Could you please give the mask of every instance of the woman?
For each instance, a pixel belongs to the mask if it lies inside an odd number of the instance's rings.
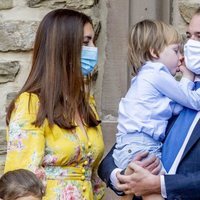
[[[46,191],[45,200],[61,200],[70,199],[77,200],[84,199],[89,200],[102,198],[104,193],[104,187],[97,174],[97,169],[104,150],[104,146],[100,124],[95,108],[94,99],[89,95],[90,87],[85,85],[83,81],[89,82],[89,76],[95,66],[97,58],[97,48],[93,45],[94,31],[90,17],[76,11],[65,9],[59,9],[50,12],[44,18],[40,24],[37,33],[33,53],[32,67],[28,78],[20,92],[10,105],[8,109],[7,117],[8,133],[7,137],[8,141],[7,156],[5,166],[5,172],[20,168],[28,169],[32,171],[44,181],[46,185]]]

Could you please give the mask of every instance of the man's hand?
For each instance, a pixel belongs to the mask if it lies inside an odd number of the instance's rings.
[[[161,192],[160,180],[160,176],[157,176],[152,174],[147,170],[133,162],[131,162],[128,167],[132,170],[134,171],[134,173],[130,175],[122,175],[119,173],[117,173],[117,177],[119,181],[118,185],[117,183],[117,187],[120,191],[124,191],[126,195],[127,194],[134,194],[137,196],[143,196],[151,194],[160,194]]]
[[[150,172],[155,175],[159,174],[160,171],[162,166],[161,165],[160,159],[153,154],[150,154],[149,156],[149,152],[143,152],[145,151],[141,152],[140,152],[136,154],[132,162],[133,162],[142,167],[146,169]]]

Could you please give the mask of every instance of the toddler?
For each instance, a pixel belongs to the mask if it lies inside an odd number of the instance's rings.
[[[17,169],[19,170],[9,171],[3,175],[0,179],[0,199],[5,200],[41,200],[44,194],[44,187],[41,182],[36,176],[33,172],[23,169]]]

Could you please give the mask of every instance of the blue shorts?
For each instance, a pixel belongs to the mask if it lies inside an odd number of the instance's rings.
[[[141,151],[147,151],[154,154],[158,157],[161,158],[161,154],[162,142],[158,141],[157,141],[148,135],[144,133],[130,133],[123,135],[118,138],[117,139],[117,143],[113,152],[113,155],[114,161],[118,168],[125,169],[127,166],[133,159],[136,154]]]

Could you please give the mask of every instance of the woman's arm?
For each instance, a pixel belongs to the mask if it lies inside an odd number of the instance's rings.
[[[95,200],[99,200],[102,199],[105,193],[105,184],[100,178],[97,173],[97,169],[96,166],[93,170],[91,180],[93,190],[94,198]]]
[[[23,93],[19,98],[16,104],[16,107],[12,114],[12,117],[9,124],[7,131],[7,153],[4,172],[21,168],[27,169],[32,171],[42,179],[45,179],[45,175],[42,166],[42,162],[44,154],[45,143],[44,132],[44,126],[37,127],[32,124],[36,117],[36,111],[37,103],[32,101],[29,108],[29,95]]]

